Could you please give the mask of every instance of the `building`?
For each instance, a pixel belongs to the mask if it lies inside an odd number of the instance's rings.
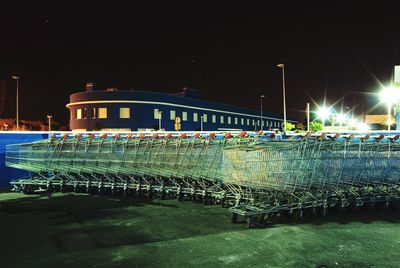
[[[369,114],[365,116],[365,122],[370,126],[371,130],[386,130],[388,127],[388,115],[386,114]],[[392,115],[390,121],[392,130],[396,129],[396,117]]]
[[[133,131],[151,129],[164,129],[168,131],[177,130],[193,131],[236,130],[256,130],[261,129],[261,125],[264,130],[282,128],[282,116],[264,111],[262,119],[259,111],[213,102],[202,100],[195,90],[185,88],[182,92],[172,94],[133,90],[119,90],[115,88],[110,88],[106,90],[94,90],[93,84],[88,83],[84,92],[73,93],[70,97],[70,102],[66,106],[70,111],[70,127],[72,131],[91,131],[95,130],[110,131]],[[296,123],[296,121],[288,120],[288,122]]]

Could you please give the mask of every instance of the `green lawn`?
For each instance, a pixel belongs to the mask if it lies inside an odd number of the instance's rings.
[[[231,224],[229,211],[218,206],[209,206],[173,200],[151,200],[79,194],[53,194],[52,196],[24,195],[17,193],[0,193],[0,252],[1,260],[0,267],[182,267],[194,266],[199,267],[395,267],[400,267],[400,210],[394,211],[363,212],[356,214],[336,215],[310,220],[305,220],[299,223],[276,224],[266,228],[246,229],[245,224]]]

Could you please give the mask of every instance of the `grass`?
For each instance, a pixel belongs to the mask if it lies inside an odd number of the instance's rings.
[[[272,225],[266,228],[246,229],[244,224],[231,224],[229,211],[218,206],[206,206],[189,202],[179,202],[175,200],[151,200],[79,194],[27,195],[3,192],[0,196],[0,245],[1,267],[192,267],[369,267],[400,267],[400,211],[388,211],[366,212],[355,214],[336,215],[299,222]]]

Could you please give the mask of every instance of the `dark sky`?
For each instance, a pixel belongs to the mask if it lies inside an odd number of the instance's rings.
[[[264,106],[270,111],[282,112],[281,72],[275,64],[286,63],[287,101],[288,113],[302,118],[297,111],[303,110],[310,95],[317,101],[322,101],[326,91],[328,102],[333,102],[346,93],[345,106],[351,106],[363,103],[363,95],[349,92],[376,92],[379,88],[374,76],[383,83],[389,83],[394,63],[399,63],[400,33],[399,3],[385,1],[370,1],[347,3],[336,1],[302,2],[294,4],[289,1],[244,1],[236,2],[228,1],[164,2],[142,1],[146,3],[117,7],[79,6],[67,5],[56,7],[2,7],[0,13],[0,79],[5,82],[5,90],[0,86],[0,117],[10,117],[14,115],[15,105],[15,81],[9,77],[15,73],[21,77],[20,99],[21,103],[20,119],[45,119],[46,114],[52,114],[55,119],[67,124],[68,113],[65,107],[70,93],[84,90],[84,82],[93,81],[100,90],[110,86],[167,92],[175,92],[187,86],[197,89],[205,99],[259,109],[259,95],[267,94]]]

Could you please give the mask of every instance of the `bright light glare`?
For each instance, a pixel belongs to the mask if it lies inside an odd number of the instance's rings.
[[[325,120],[329,117],[330,113],[329,109],[325,107],[320,107],[317,113],[319,118],[323,120]]]
[[[379,94],[380,98],[380,99],[382,102],[388,105],[390,105],[394,104],[398,102],[400,98],[400,94],[399,89],[392,86],[384,88]]]
[[[345,122],[346,120],[346,115],[342,113],[340,113],[336,115],[336,118],[337,122],[341,124]]]
[[[369,124],[363,123],[358,123],[357,126],[357,130],[363,132],[369,131],[370,129],[371,128],[367,125]]]
[[[348,123],[349,127],[353,128],[354,127],[357,125],[357,120],[353,118],[350,118],[348,121]]]

